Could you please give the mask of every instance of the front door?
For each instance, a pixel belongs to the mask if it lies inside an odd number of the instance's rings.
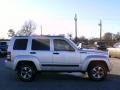
[[[53,42],[54,47],[53,56],[53,64],[55,68],[53,69],[62,70],[73,70],[71,71],[75,70],[78,70],[79,69],[80,59],[80,53],[79,53],[72,47],[73,46],[69,44],[66,40],[58,39],[54,39]]]

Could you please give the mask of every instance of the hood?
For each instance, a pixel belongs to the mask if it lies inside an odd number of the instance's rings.
[[[101,55],[108,56],[108,52],[106,51],[97,50],[93,49],[79,49],[80,53],[85,53],[90,54]]]

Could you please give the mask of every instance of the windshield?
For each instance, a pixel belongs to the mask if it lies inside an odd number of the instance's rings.
[[[76,44],[71,40],[68,39],[70,42],[74,47],[74,48],[78,48]]]

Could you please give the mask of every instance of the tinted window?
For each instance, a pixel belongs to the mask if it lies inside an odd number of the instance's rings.
[[[0,45],[6,45],[8,43],[6,42],[0,42]]]
[[[16,39],[13,47],[14,50],[26,50],[27,46],[28,39]]]
[[[70,44],[69,46],[69,43],[64,40],[56,39],[54,41],[54,50],[57,51],[75,51],[73,47],[72,48]]]
[[[33,39],[32,42],[32,50],[50,50],[50,40],[46,39]]]

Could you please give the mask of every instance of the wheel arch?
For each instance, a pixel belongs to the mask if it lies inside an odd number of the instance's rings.
[[[27,57],[23,56],[25,57],[20,56],[18,58],[17,56],[14,60],[14,69],[15,71],[17,67],[18,69],[18,65],[25,63],[28,63],[34,65],[34,66],[37,70],[41,70],[39,60],[37,58],[33,57]]]
[[[37,69],[35,65],[32,61],[27,61],[23,60],[25,61],[19,61],[16,66],[15,70],[17,70],[19,67],[20,66],[24,64],[28,64],[32,65],[37,71]]]
[[[91,65],[98,64],[103,64],[106,68],[108,72],[109,70],[109,69],[106,62],[102,60],[96,60],[98,61],[94,60],[90,62],[89,62],[88,66],[86,70],[88,70]]]
[[[106,59],[102,59],[98,58],[94,59],[95,58],[90,58],[92,59],[85,60],[82,65],[82,71],[87,71],[88,67],[93,63],[100,63],[104,64],[107,69],[107,71],[109,71],[109,67],[108,67]]]

